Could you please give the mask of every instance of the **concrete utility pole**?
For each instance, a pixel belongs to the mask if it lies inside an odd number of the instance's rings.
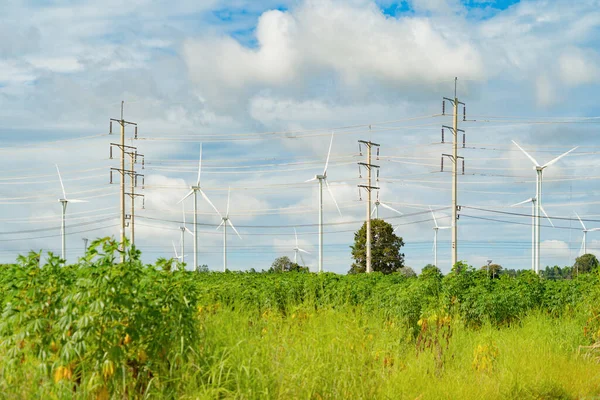
[[[459,217],[458,213],[459,209],[458,202],[458,160],[462,158],[462,172],[464,176],[464,158],[458,155],[458,136],[459,132],[463,132],[463,140],[462,147],[465,148],[465,139],[464,130],[458,129],[458,121],[459,105],[463,105],[463,121],[466,120],[466,105],[458,100],[456,92],[457,78],[455,78],[455,91],[453,100],[444,96],[442,104],[442,115],[445,115],[445,100],[450,101],[453,105],[453,127],[445,126],[442,127],[442,144],[444,141],[444,128],[450,129],[453,135],[452,154],[443,154],[442,159],[442,172],[443,170],[443,157],[447,157],[451,159],[453,167],[452,170],[452,222],[451,226],[452,232],[452,245],[451,256],[452,268],[457,263],[458,237],[457,224]]]
[[[126,236],[125,232],[126,224],[126,213],[125,209],[126,205],[125,200],[125,175],[129,173],[131,177],[131,171],[125,169],[125,160],[126,148],[133,148],[130,146],[125,146],[125,125],[135,125],[135,137],[137,137],[137,125],[136,123],[124,120],[124,100],[121,103],[121,115],[120,119],[110,119],[110,129],[109,133],[112,134],[112,122],[117,122],[120,126],[120,144],[111,143],[110,151],[112,159],[112,150],[113,146],[120,148],[120,168],[111,168],[111,184],[112,182],[112,172],[116,171],[120,173],[120,227],[121,257],[121,262],[124,262],[125,258],[125,251],[124,244]],[[132,179],[136,179],[133,176]]]
[[[367,169],[367,185],[358,185],[359,189],[361,188],[366,189],[367,193],[366,228],[366,273],[372,273],[372,257],[371,250],[372,244],[371,219],[372,207],[371,190],[379,190],[379,187],[371,186],[372,178],[372,168],[380,169],[380,166],[372,164],[372,146],[379,147],[379,144],[369,141],[359,140],[359,148],[362,143],[367,147],[367,163],[359,162],[359,171],[361,166]]]

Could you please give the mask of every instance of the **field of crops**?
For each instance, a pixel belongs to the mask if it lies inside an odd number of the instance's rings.
[[[600,281],[598,273],[582,274],[572,280],[544,280],[529,272],[492,279],[484,272],[466,267],[442,277],[433,269],[416,277],[375,274],[346,275],[298,273],[192,273],[164,259],[151,266],[141,264],[137,251],[130,251],[124,264],[119,264],[118,244],[110,240],[95,241],[85,259],[74,265],[64,266],[56,259],[32,254],[0,269],[0,301],[2,316],[0,323],[0,398],[141,398],[412,399],[555,399],[600,397],[600,351],[592,348],[600,339]]]

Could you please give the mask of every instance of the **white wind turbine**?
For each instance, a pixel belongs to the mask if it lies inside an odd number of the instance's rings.
[[[323,268],[323,182],[325,182],[328,191],[340,215],[342,215],[338,205],[328,183],[327,178],[327,170],[333,141],[334,133],[332,132],[328,153],[324,170],[322,175],[315,175],[315,177],[306,181],[309,182],[319,180],[319,234],[318,232],[319,240],[319,246],[318,269],[319,272],[322,272]]]
[[[536,259],[536,238],[535,234],[536,230],[536,219],[535,215],[536,207],[536,198],[530,198],[524,201],[514,204],[510,206],[513,207],[519,206],[531,202],[532,206],[532,271],[536,272],[535,271],[536,263],[535,265]],[[554,225],[543,207],[540,206],[541,211],[542,211],[550,223],[553,228]]]
[[[294,263],[298,264],[297,263],[298,254],[303,264],[303,266],[306,266],[303,258],[302,253],[310,254],[309,252],[299,247],[298,239],[296,230],[294,227],[295,239],[295,246],[293,250],[294,250]]]
[[[596,231],[600,231],[600,228],[596,228],[588,229],[586,227],[577,213],[575,213],[581,224],[583,228],[583,235],[582,244],[580,250],[581,255],[583,255],[587,253],[587,233],[590,232]]]
[[[183,262],[184,258],[184,254],[180,255],[177,253],[177,250],[174,242],[172,241],[173,248],[175,257],[173,258],[181,262]]]
[[[199,192],[206,201],[211,205],[214,210],[218,213],[218,211],[214,205],[209,199],[200,186],[200,182],[202,162],[202,144],[200,144],[200,148],[199,163],[197,180],[195,185],[190,186],[190,192],[183,197],[178,203],[182,202],[190,196],[193,195],[194,197],[194,211],[193,215],[194,233],[194,244],[193,248],[194,256],[194,270],[198,268],[198,234],[197,229],[198,225],[197,220],[197,193]]]
[[[576,149],[576,147],[568,151],[553,159],[545,164],[541,165],[528,153],[513,140],[512,142],[531,160],[534,165],[534,168],[536,172],[536,194],[535,198],[536,200],[535,205],[536,205],[534,214],[535,224],[535,257],[534,271],[539,274],[540,260],[540,211],[542,208],[542,192],[543,170],[558,161],[562,158]]]
[[[221,224],[216,228],[218,229],[223,225],[223,272],[226,272],[227,268],[227,225],[228,223],[240,239],[242,239],[239,233],[231,221],[229,217],[230,193],[230,187],[228,191],[227,206],[226,215],[221,217],[221,214],[217,211],[222,220]]]
[[[182,261],[185,256],[185,232],[187,232],[193,237],[196,235],[186,226],[185,203],[182,203],[182,214],[183,220],[182,218],[183,223],[180,227],[181,233],[180,241],[181,247],[181,249]]]
[[[400,215],[404,215],[403,213],[380,201],[379,198],[379,192],[378,190],[376,200],[374,203],[375,206],[372,212],[371,211],[371,215],[372,217],[374,213],[376,219],[379,219],[378,212],[379,206],[381,206],[396,213]]]
[[[436,219],[435,214],[431,208],[429,206],[431,214],[433,218],[435,226],[433,227],[434,233],[433,251],[434,255],[434,266],[438,267],[437,260],[437,243],[438,231],[441,229],[449,229],[452,227],[450,226],[439,226]]]
[[[63,198],[58,200],[62,206],[61,232],[61,253],[62,259],[66,261],[66,244],[65,221],[65,217],[67,205],[69,202],[74,203],[83,203],[88,201],[83,200],[71,199],[67,199],[66,193],[60,172],[58,165],[56,167],[63,194]]]

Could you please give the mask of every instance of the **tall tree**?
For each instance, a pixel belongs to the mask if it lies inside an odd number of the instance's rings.
[[[577,258],[574,265],[573,264],[573,269],[578,273],[587,273],[597,269],[600,263],[594,254],[585,254]]]
[[[373,271],[380,272],[387,274],[398,271],[404,267],[404,254],[399,251],[404,244],[403,239],[395,234],[392,225],[381,219],[375,219],[371,221],[371,233],[372,241],[371,250]],[[362,226],[355,234],[355,239],[354,244],[351,248],[354,261],[349,273],[362,273],[366,272],[366,221]]]

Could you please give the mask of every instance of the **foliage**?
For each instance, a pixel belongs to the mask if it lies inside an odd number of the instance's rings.
[[[503,268],[501,265],[492,263],[492,264],[485,265],[481,267],[481,270],[486,271],[489,277],[493,279],[498,278],[501,272],[502,272]]]
[[[595,255],[588,253],[576,258],[575,265],[574,263],[573,268],[576,274],[588,273],[596,270],[600,264],[598,260]]]
[[[460,262],[446,277],[435,266],[426,266],[417,278],[403,269],[393,274],[380,273],[347,275],[299,273],[214,272],[190,273],[173,260],[160,260],[154,265],[142,265],[138,250],[129,249],[122,264],[116,241],[107,238],[93,242],[85,257],[74,265],[66,265],[56,256],[31,253],[0,270],[0,304],[3,313],[0,323],[0,389],[6,398],[415,398],[516,398],[591,397],[600,395],[595,377],[600,373],[596,352],[588,358],[576,356],[579,346],[593,346],[600,340],[600,274],[581,274],[570,280],[546,280],[527,270],[511,276],[505,272],[491,280],[488,273]],[[474,380],[478,390],[469,391]]]
[[[374,272],[381,272],[385,274],[389,274],[398,271],[404,267],[404,254],[400,253],[400,249],[404,244],[403,240],[395,234],[392,225],[381,219],[375,219],[371,221],[371,239],[372,268]],[[353,274],[366,272],[366,221],[359,230],[355,233],[354,244],[351,248],[354,261],[349,273]]]
[[[303,267],[296,263],[291,261],[287,256],[283,256],[277,258],[272,264],[272,265],[268,272],[273,272],[277,273],[284,272],[307,272],[309,271],[308,267]]]

